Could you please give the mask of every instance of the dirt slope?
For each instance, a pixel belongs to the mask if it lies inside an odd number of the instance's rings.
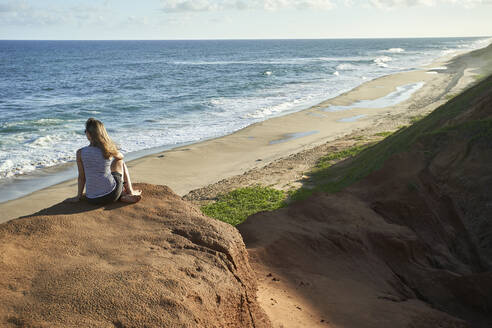
[[[270,323],[258,306],[256,300],[256,284],[241,237],[234,228],[224,223],[205,217],[196,209],[182,200],[167,187],[139,184],[138,188],[143,189],[145,197],[140,203],[126,206],[121,203],[99,208],[86,204],[58,204],[33,216],[14,220],[0,225],[0,327],[262,327],[269,327]]]
[[[326,173],[326,183],[339,184],[365,170],[378,161],[385,159],[381,167],[362,179],[337,193],[317,193],[307,199],[272,213],[261,213],[249,218],[239,229],[250,253],[250,262],[259,275],[261,290],[267,290],[260,298],[275,327],[492,327],[492,77],[450,101],[414,126],[394,135],[350,162],[342,163],[334,169],[347,175],[338,180]]]

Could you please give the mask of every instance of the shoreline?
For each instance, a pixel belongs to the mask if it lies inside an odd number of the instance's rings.
[[[24,173],[23,164],[18,167],[16,161],[10,164],[8,159],[5,166],[7,170],[3,179],[0,179],[0,190],[4,191],[0,195],[0,204],[23,197],[40,190],[76,178],[76,168],[74,159],[66,163],[65,159],[52,166],[44,166],[44,160],[40,160],[35,164],[29,166]],[[356,75],[351,78],[355,80],[348,85],[339,85],[337,90],[325,90],[324,95],[319,95],[310,100],[302,101],[302,104],[294,104],[287,110],[278,113],[276,109],[265,117],[262,108],[245,115],[260,115],[262,120],[275,118],[308,109],[325,101],[339,96],[369,81],[363,75],[372,76],[366,72],[356,71]],[[176,143],[176,139],[170,140],[161,140],[155,138],[151,144],[157,144],[150,148],[132,151],[125,154],[127,161],[159,153],[181,147],[210,140],[235,133],[246,126],[245,123],[233,128],[222,125],[224,131],[217,134],[213,133],[198,140],[185,140],[176,136],[181,141]],[[471,51],[469,47],[474,48],[492,42],[492,38],[483,37],[468,44],[467,49],[460,49],[459,44],[449,50],[443,50],[438,58],[440,60]],[[404,65],[397,65],[384,74],[389,75],[397,73],[413,71],[418,69],[408,63]],[[76,137],[77,145],[68,149],[76,149],[84,145],[84,141]],[[427,58],[424,65],[421,60],[423,67],[435,61],[435,59]],[[389,50],[379,50],[374,56],[386,54]],[[310,99],[310,94],[302,93],[306,99]],[[375,57],[374,62],[380,66],[377,60],[381,57]],[[341,67],[342,72],[348,67]],[[375,75],[383,74],[382,70]],[[251,125],[258,122],[247,122]],[[16,170],[10,171],[9,166]],[[348,71],[354,71],[352,66]],[[372,79],[380,77],[371,76]],[[48,154],[50,159],[53,154]],[[338,75],[338,70],[334,74]],[[70,155],[73,150],[69,150]]]
[[[442,58],[420,69],[383,76],[366,82],[351,90],[306,109],[256,123],[228,135],[151,154],[128,162],[133,181],[168,185],[178,194],[183,195],[191,191],[246,172],[255,168],[260,168],[279,159],[344,137],[352,133],[376,126],[384,130],[397,128],[395,116],[411,113],[417,115],[429,112],[444,102],[446,95],[460,91],[474,81],[473,77],[482,72],[488,62],[470,54],[480,52],[492,52],[491,45],[485,48]],[[72,179],[34,192],[28,195],[0,204],[2,215],[0,223],[41,210],[72,196],[76,191],[76,180]],[[423,86],[412,93],[410,97],[389,107],[369,108],[354,108],[337,111],[328,111],[329,106],[349,106],[360,101],[372,101],[386,96],[404,85],[424,82]]]

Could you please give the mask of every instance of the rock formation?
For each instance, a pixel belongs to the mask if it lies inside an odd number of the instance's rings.
[[[269,327],[270,323],[256,303],[256,284],[241,237],[235,228],[229,225],[203,216],[198,209],[183,201],[167,187],[139,184],[138,188],[143,190],[145,197],[140,203],[129,205],[117,203],[104,207],[96,207],[83,202],[75,204],[62,203],[28,217],[20,218],[0,225],[0,327],[253,327]]]

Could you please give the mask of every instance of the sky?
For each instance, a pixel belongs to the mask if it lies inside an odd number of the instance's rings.
[[[157,39],[161,40],[178,39],[278,39],[301,38],[372,38],[419,37],[492,36],[492,0],[261,0],[61,0],[0,0],[0,39],[61,40],[104,40]]]

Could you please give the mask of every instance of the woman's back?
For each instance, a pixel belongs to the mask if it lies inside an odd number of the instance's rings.
[[[81,157],[86,179],[86,196],[89,198],[96,198],[111,193],[117,185],[111,173],[111,159],[105,159],[100,148],[92,146],[86,146],[81,149]]]

